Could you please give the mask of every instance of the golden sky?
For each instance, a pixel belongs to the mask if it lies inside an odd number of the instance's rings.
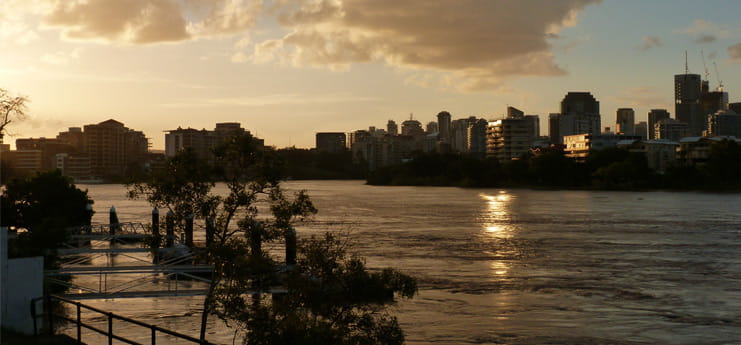
[[[741,29],[739,18],[741,0],[718,0],[705,2],[678,0],[516,0],[263,0],[1,0],[0,11],[0,87],[31,98],[29,119],[8,129],[16,137],[53,137],[61,130],[114,118],[152,138],[153,149],[164,149],[164,131],[178,127],[213,128],[216,122],[238,122],[274,146],[313,147],[316,131],[350,131],[374,126],[383,128],[388,118],[401,122],[411,114],[424,123],[433,120],[438,111],[449,110],[454,119],[471,116],[500,118],[508,104],[541,117],[542,132],[547,132],[547,113],[558,112],[558,103],[567,91],[591,91],[601,103],[603,126],[613,126],[617,107],[635,107],[638,120],[644,120],[650,108],[667,108],[673,113],[673,74],[684,72],[684,50],[688,51],[690,72],[704,74],[700,51],[704,52],[713,88],[721,79],[732,101],[741,101]]]

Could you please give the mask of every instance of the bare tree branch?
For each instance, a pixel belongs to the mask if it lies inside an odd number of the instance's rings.
[[[12,96],[7,90],[0,88],[0,138],[6,134],[6,127],[12,123],[24,120],[27,115],[27,108],[26,104],[30,100],[24,96]]]

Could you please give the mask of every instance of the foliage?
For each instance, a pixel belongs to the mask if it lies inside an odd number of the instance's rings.
[[[398,165],[383,167],[376,170],[369,174],[367,180],[369,184],[382,185],[418,185],[441,186],[452,185],[470,187],[478,187],[495,186],[501,184],[502,168],[496,160],[492,159],[483,160],[452,154],[441,155],[437,154],[421,154],[416,156],[411,161]]]
[[[56,264],[54,255],[48,255],[48,251],[57,248],[65,241],[67,234],[66,228],[85,225],[92,215],[86,207],[93,202],[87,195],[87,191],[83,191],[77,188],[68,177],[63,176],[59,170],[39,173],[24,180],[14,180],[9,183],[1,197],[2,226],[19,228],[28,230],[19,234],[17,245],[13,250],[15,256],[27,256],[46,255],[45,266],[52,267]]]
[[[725,140],[711,144],[708,160],[702,168],[702,170],[707,177],[706,184],[709,188],[731,190],[737,190],[741,189],[741,146],[735,141]]]
[[[367,183],[377,185],[435,185],[473,187],[515,187],[626,190],[661,188],[688,190],[692,189],[733,191],[741,190],[741,145],[731,139],[712,143],[707,161],[691,164],[680,160],[660,175],[650,169],[645,154],[620,148],[609,148],[591,151],[585,162],[578,162],[568,157],[558,148],[545,149],[534,155],[527,154],[517,159],[499,163],[494,160],[474,160],[458,155],[422,155],[409,162],[377,169],[368,176]]]
[[[283,171],[284,175],[294,179],[356,179],[364,177],[360,164],[353,163],[352,154],[349,150],[337,153],[325,152],[321,152],[314,150],[293,148],[277,149],[276,154],[284,163]]]
[[[167,161],[167,165],[165,169],[151,172],[147,182],[135,182],[127,185],[128,197],[134,199],[145,198],[152,206],[172,211],[179,229],[183,226],[185,218],[191,214],[202,216],[208,202],[208,193],[215,184],[210,167],[192,150],[183,150]]]
[[[292,314],[290,327],[280,330],[275,328],[287,313],[284,304],[263,300],[258,292],[267,291],[273,286],[282,285],[289,291],[281,300],[286,301],[304,298],[306,289],[299,288],[301,280],[317,285],[312,269],[302,267],[310,262],[303,259],[317,254],[306,256],[307,250],[300,250],[298,265],[288,262],[284,269],[277,270],[279,260],[263,249],[263,245],[272,242],[296,243],[296,235],[293,224],[318,212],[305,191],[296,192],[292,198],[287,197],[280,186],[282,160],[272,149],[262,147],[250,134],[232,136],[213,149],[214,157],[212,164],[202,160],[192,152],[184,151],[169,160],[165,171],[152,175],[147,181],[128,185],[131,198],[146,198],[152,205],[171,209],[179,220],[191,213],[214,224],[213,242],[205,249],[204,258],[213,265],[214,270],[203,310],[201,336],[205,337],[205,322],[209,314],[216,314],[224,320],[241,326],[249,334],[264,334],[259,344],[284,344],[286,339],[334,339],[337,327],[379,338],[387,333],[395,335],[397,339],[403,339],[396,320],[388,317],[376,319],[373,315],[362,314],[364,320],[336,320],[337,324],[331,325],[324,322],[319,326],[316,318],[304,318],[305,314]],[[403,285],[406,294],[410,295],[410,278],[388,270],[379,276],[368,273],[358,260],[352,267],[353,276],[346,276],[345,280],[352,278],[362,279],[362,285],[379,287],[385,295]],[[377,304],[378,298],[355,302],[354,308],[364,308],[361,304]],[[346,267],[345,253],[328,257],[338,259],[338,267]],[[218,180],[226,185],[226,193],[213,192]],[[254,291],[254,303],[248,303],[244,294],[248,290]],[[267,205],[271,215],[260,217],[261,205]],[[255,343],[256,339],[250,336],[245,342]],[[320,286],[325,286],[325,282],[318,281]]]
[[[598,189],[628,189],[645,188],[650,187],[654,175],[649,168],[645,155],[641,153],[631,152],[627,150],[616,148],[608,148],[591,152],[587,159],[587,166],[591,173],[592,181],[592,185]]]
[[[584,176],[585,172],[582,165],[578,165],[573,159],[564,156],[563,150],[555,148],[546,150],[537,156],[532,158],[530,162],[529,173],[534,184],[546,187],[558,187],[565,188],[578,186],[580,181],[584,180]]]
[[[253,272],[252,279],[244,280],[250,275],[234,275],[241,279],[225,286],[239,290],[249,287],[256,289],[268,289],[271,282],[281,281],[287,293],[276,295],[271,301],[263,300],[260,294],[238,294],[225,288],[218,299],[219,315],[246,332],[245,343],[252,345],[285,344],[402,344],[405,338],[396,318],[384,313],[384,305],[393,302],[395,294],[405,298],[412,298],[417,290],[416,281],[408,276],[391,269],[374,272],[369,271],[361,259],[347,255],[346,243],[331,234],[327,234],[323,237],[312,237],[300,242],[297,269],[285,272],[267,271]],[[232,262],[235,270],[244,267],[244,263]],[[256,286],[253,280],[257,280],[262,283]]]

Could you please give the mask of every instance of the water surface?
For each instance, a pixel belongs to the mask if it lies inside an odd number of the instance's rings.
[[[505,189],[478,189],[368,186],[359,181],[291,181],[285,184],[289,190],[307,189],[319,211],[313,223],[298,228],[300,238],[328,230],[348,233],[358,254],[364,256],[371,267],[392,266],[419,278],[420,294],[391,308],[401,321],[409,344],[741,344],[741,195],[662,192],[545,191]],[[201,297],[99,300],[87,302],[131,317],[197,335]],[[107,223],[107,209],[115,204],[121,221],[150,221],[147,202],[126,200],[124,187],[117,185],[85,185],[95,202],[95,222]],[[208,340],[231,344],[233,335],[223,326],[213,324]]]

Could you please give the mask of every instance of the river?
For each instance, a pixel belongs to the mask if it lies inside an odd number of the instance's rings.
[[[399,318],[409,344],[741,344],[741,194],[654,192],[546,191],[519,189],[466,189],[447,187],[394,187],[368,186],[359,181],[290,181],[284,184],[288,190],[306,189],[319,210],[314,223],[298,227],[299,238],[327,230],[346,233],[354,244],[351,250],[366,258],[370,267],[394,267],[419,279],[420,295],[390,308]],[[197,336],[202,297],[93,300],[84,303]],[[149,221],[150,207],[143,201],[126,199],[123,185],[81,185],[95,201],[95,222],[107,223],[107,209],[115,204],[121,221]],[[213,319],[207,340],[232,344],[232,333]]]

